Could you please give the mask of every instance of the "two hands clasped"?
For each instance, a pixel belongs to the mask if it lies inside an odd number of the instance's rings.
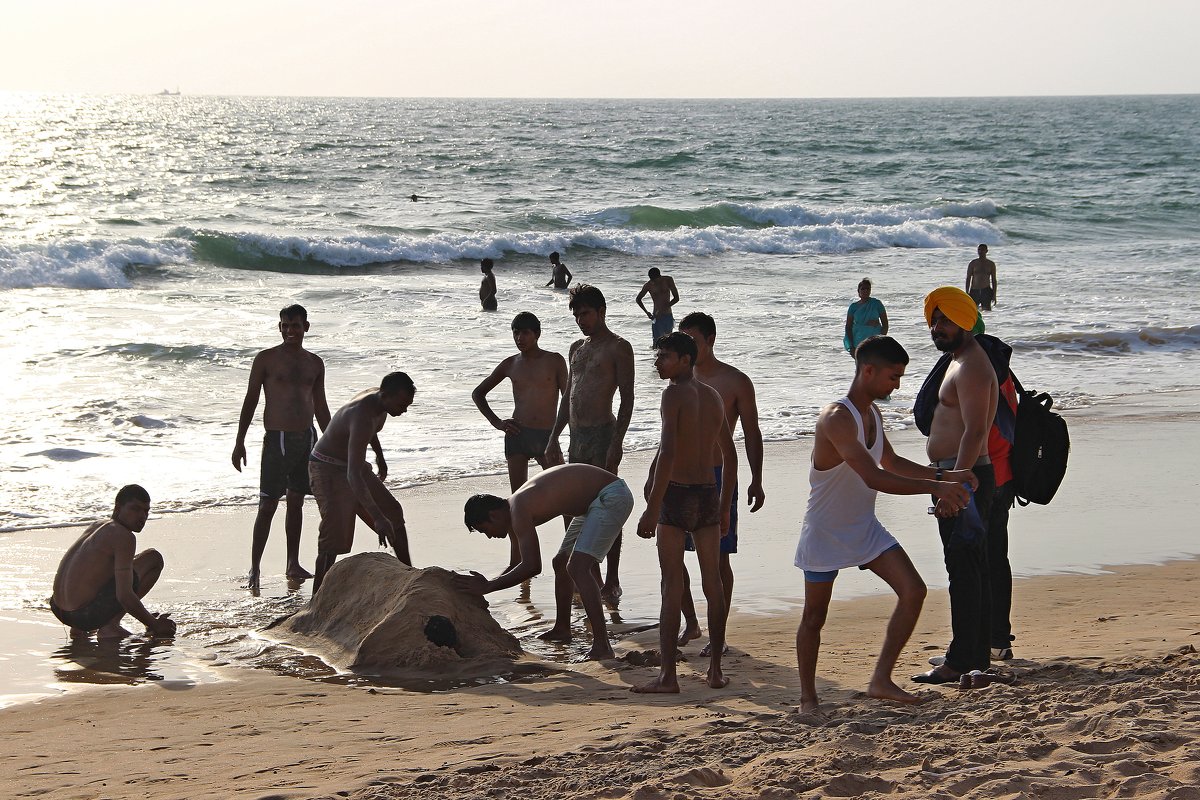
[[[971,500],[972,494],[978,487],[978,478],[970,469],[964,470],[953,470],[945,472],[942,480],[936,483],[932,493],[937,501],[931,513],[940,518],[947,518],[955,516],[965,509]]]

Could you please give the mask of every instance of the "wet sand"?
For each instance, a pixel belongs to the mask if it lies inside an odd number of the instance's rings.
[[[800,581],[790,563],[806,488],[807,450],[803,443],[768,448],[768,506],[745,522],[726,672],[733,681],[724,691],[705,688],[695,642],[681,668],[682,694],[672,697],[633,696],[627,689],[652,677],[654,669],[629,663],[566,664],[568,652],[533,652],[560,671],[547,676],[436,693],[302,680],[265,669],[240,668],[219,641],[245,635],[242,627],[302,601],[274,576],[259,599],[237,589],[252,514],[244,509],[153,520],[141,539],[165,551],[172,572],[148,603],[173,607],[194,633],[171,646],[126,646],[125,662],[139,688],[103,687],[0,710],[6,746],[0,776],[12,796],[369,798],[430,796],[737,797],[887,794],[899,796],[1200,796],[1200,659],[1191,648],[1200,641],[1199,563],[1191,560],[1102,570],[1102,564],[1181,558],[1200,550],[1190,526],[1200,494],[1188,457],[1199,443],[1195,393],[1129,399],[1070,416],[1074,447],[1068,479],[1052,506],[1014,510],[1012,536],[1017,573],[1074,572],[1020,580],[1015,587],[1016,660],[1005,665],[1018,682],[979,690],[922,689],[931,702],[914,710],[878,703],[863,693],[891,600],[877,595],[835,601],[818,666],[823,716],[796,715],[794,637]],[[505,556],[501,544],[472,550],[460,517],[464,486],[450,482],[405,493],[418,563],[447,552],[446,565],[494,572]],[[0,618],[9,639],[4,669],[28,683],[32,669],[45,694],[55,668],[41,648],[65,645],[64,631],[33,599]],[[945,582],[923,498],[881,498],[879,514],[911,553],[932,587]],[[658,613],[651,544],[629,537],[622,631],[649,625]],[[901,686],[945,645],[949,626],[944,593],[935,589],[897,671]],[[19,574],[30,586],[75,532],[44,532],[36,544],[7,533]],[[532,635],[545,624],[549,578],[542,577],[527,602],[497,596],[493,613]],[[656,647],[656,631],[648,628],[614,643],[623,656]],[[848,574],[836,597],[877,589],[870,576]],[[906,456],[920,454],[920,436],[901,431],[892,441]],[[282,565],[282,531],[277,528],[264,566]],[[633,454],[627,463],[631,485],[644,474],[645,454]],[[471,491],[503,488],[496,478],[469,481]],[[223,613],[227,617],[215,632],[201,627]],[[234,648],[264,644],[252,635]]]

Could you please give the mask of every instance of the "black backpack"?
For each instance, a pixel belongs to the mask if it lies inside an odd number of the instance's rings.
[[[1014,485],[1014,494],[1021,505],[1032,503],[1049,504],[1064,478],[1070,449],[1070,442],[1066,421],[1051,410],[1054,402],[1050,395],[1026,390],[1013,373],[1014,385],[1018,394],[1018,406],[1016,416],[1015,437],[1010,456]]]

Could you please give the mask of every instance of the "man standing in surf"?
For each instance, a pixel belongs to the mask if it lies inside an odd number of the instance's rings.
[[[241,410],[232,461],[239,473],[247,460],[245,438],[254,416],[261,392],[266,394],[263,422],[266,429],[261,460],[259,502],[252,537],[251,566],[246,587],[256,593],[260,588],[260,564],[279,499],[286,495],[285,533],[287,558],[286,577],[292,580],[306,580],[313,575],[299,565],[299,550],[303,521],[304,495],[311,494],[308,476],[308,458],[317,437],[313,424],[314,416],[323,431],[331,417],[324,390],[325,367],[321,358],[303,348],[304,338],[309,328],[306,310],[297,303],[281,310],[278,328],[283,340],[281,344],[258,353],[252,364],[248,387]]]
[[[482,309],[486,311],[495,311],[498,307],[496,295],[497,291],[496,281],[493,272],[494,261],[490,258],[483,258],[480,264],[480,268],[483,275],[479,290],[479,295]]]
[[[635,301],[652,322],[652,346],[656,346],[660,337],[672,331],[674,324],[672,308],[679,300],[679,295],[673,278],[661,274],[659,268],[651,267],[648,272],[649,279],[643,286]],[[647,310],[642,300],[648,293],[651,297],[653,311]]]
[[[988,249],[987,244],[980,244],[977,249],[978,257],[969,263],[965,281],[965,290],[980,309],[984,311],[990,311],[996,300],[997,285],[996,264],[987,257]]]
[[[552,274],[550,279],[545,285],[549,288],[552,284],[554,289],[567,289],[573,279],[573,275],[567,267],[560,260],[559,252],[553,252],[549,254],[549,259],[552,266]]]
[[[562,463],[559,438],[564,428],[570,426],[569,462],[592,464],[616,475],[623,455],[623,439],[633,415],[634,357],[630,343],[613,333],[606,325],[606,302],[600,289],[587,284],[577,284],[569,292],[569,307],[584,338],[574,342],[569,349],[567,390],[563,395],[545,454],[547,463]],[[607,569],[601,596],[609,604],[616,604],[622,592],[619,579],[619,564],[622,539],[619,535],[607,554]],[[619,392],[620,404],[615,420],[612,411],[613,396]]]
[[[710,638],[710,662],[706,680],[710,688],[721,688],[729,684],[720,667],[725,643],[725,594],[721,583],[719,541],[723,532],[727,531],[737,472],[737,456],[724,413],[723,402],[716,390],[694,379],[693,366],[697,353],[696,341],[683,332],[673,332],[658,340],[655,365],[660,377],[670,382],[661,395],[660,410],[662,425],[659,448],[650,471],[647,507],[636,528],[642,538],[656,538],[661,573],[660,668],[657,679],[631,688],[638,693],[679,693],[676,671],[677,638],[679,633],[685,535],[690,533],[695,544],[708,611]],[[721,452],[722,476],[720,484],[714,480],[712,459],[715,448]]]

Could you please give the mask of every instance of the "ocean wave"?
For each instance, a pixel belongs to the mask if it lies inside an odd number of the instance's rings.
[[[105,289],[128,288],[138,267],[183,263],[190,259],[191,243],[172,239],[151,241],[140,239],[117,241],[94,239],[90,240],[72,240],[54,243],[25,243],[17,245],[0,245],[0,289],[23,289],[41,287],[54,287],[76,289]]]
[[[1179,352],[1200,349],[1200,324],[1191,326],[1165,327],[1150,326],[1126,330],[1071,331],[1049,333],[1041,337],[1010,342],[1015,349],[1072,351],[1077,352],[1123,354],[1162,351]]]

